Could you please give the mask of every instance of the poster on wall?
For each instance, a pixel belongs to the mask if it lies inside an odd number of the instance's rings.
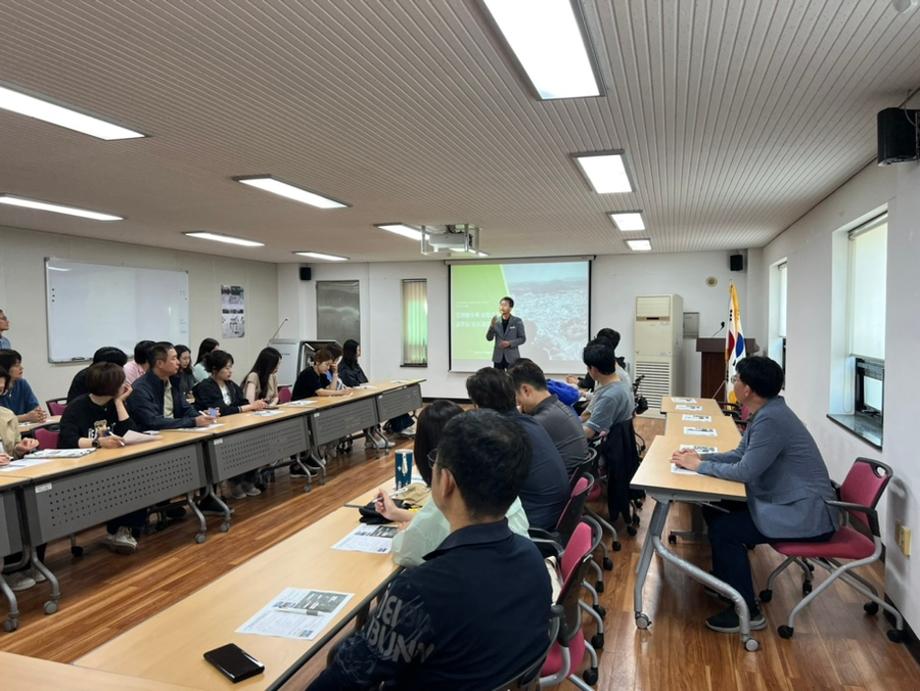
[[[240,286],[221,285],[222,338],[226,339],[233,338],[242,338],[245,334],[245,305],[244,288]]]

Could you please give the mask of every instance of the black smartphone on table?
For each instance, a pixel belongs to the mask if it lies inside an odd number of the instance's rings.
[[[204,659],[210,663],[231,680],[236,683],[264,672],[264,665],[259,661],[244,651],[236,645],[231,643],[204,653]]]

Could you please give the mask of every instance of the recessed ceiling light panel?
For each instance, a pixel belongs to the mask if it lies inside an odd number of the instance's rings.
[[[339,256],[330,254],[311,251],[297,251],[293,253],[296,255],[310,258],[325,261],[337,262],[348,261],[348,257]]]
[[[275,194],[291,200],[323,209],[347,208],[348,205],[344,203],[277,179],[269,175],[258,175],[254,176],[240,176],[233,179],[243,184]]]
[[[0,193],[0,204],[14,206],[36,210],[52,212],[88,219],[102,221],[116,221],[125,220],[120,216],[109,214],[37,200],[17,196],[4,193]]]
[[[634,240],[627,240],[626,242],[629,247],[632,251],[643,252],[652,251],[651,243],[649,239],[636,239]]]
[[[422,233],[419,229],[400,223],[388,223],[384,224],[376,224],[375,227],[401,236],[415,241],[420,242],[422,237]]]
[[[190,237],[246,247],[263,247],[264,243],[222,234],[204,231],[184,232],[186,236]]]
[[[623,152],[600,152],[573,155],[575,160],[594,191],[601,194],[612,193],[628,193],[633,191],[625,165]]]
[[[637,231],[642,231],[646,229],[641,211],[634,211],[630,212],[622,212],[610,213],[609,216],[619,230],[624,232]]]

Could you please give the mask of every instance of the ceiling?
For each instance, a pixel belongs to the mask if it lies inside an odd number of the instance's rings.
[[[1,225],[278,262],[300,261],[293,249],[338,253],[360,261],[419,259],[418,244],[373,228],[372,223],[476,223],[482,227],[481,248],[494,256],[546,256],[629,252],[604,212],[643,209],[648,230],[655,252],[761,247],[875,156],[875,112],[899,104],[920,84],[920,10],[898,15],[886,0],[647,0],[582,0],[606,93],[605,97],[547,102],[532,98],[473,0],[139,0],[99,1],[0,0],[0,80],[152,135],[147,139],[106,142],[0,110],[0,191],[124,215],[125,222],[105,223],[0,206]],[[632,194],[594,194],[572,162],[570,153],[624,148],[635,189]],[[351,204],[346,210],[319,210],[244,187],[230,177],[265,172]],[[264,241],[264,249],[237,248],[183,237],[188,230],[207,230]]]

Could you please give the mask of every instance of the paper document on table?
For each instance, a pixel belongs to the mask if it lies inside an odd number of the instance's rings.
[[[279,637],[303,640],[313,640],[322,631],[353,596],[351,593],[294,588],[286,588],[268,604],[252,617],[238,629],[237,633]]]
[[[13,461],[6,465],[0,467],[0,472],[12,472],[39,465],[50,462],[54,458],[34,458],[34,454],[21,459]]]
[[[703,410],[702,406],[694,405],[681,404],[675,406],[675,410],[682,411],[699,411]]]
[[[286,406],[295,407],[304,407],[316,404],[318,402],[314,400],[304,399],[300,399],[302,400],[292,401],[282,405]]]
[[[128,430],[121,438],[122,440],[127,446],[154,441],[157,437],[146,433],[140,433],[133,430]]]
[[[677,403],[695,403],[697,402],[695,398],[677,397],[671,397],[672,402]]]
[[[284,412],[276,409],[267,409],[259,411],[253,413],[254,416],[265,417],[269,417],[281,414]]]
[[[683,468],[672,462],[671,465],[671,473],[679,475],[689,475],[694,476],[699,474],[696,471]]]
[[[351,388],[359,389],[376,390],[378,387],[370,384],[368,383],[363,383]]]
[[[688,450],[694,451],[698,454],[702,454],[717,453],[719,452],[716,447],[708,446],[697,445],[687,444],[683,444],[679,446],[679,450],[683,451]]]
[[[86,449],[47,449],[33,452],[24,458],[14,463],[26,462],[31,465],[36,465],[35,460],[40,459],[67,458],[80,458],[96,451],[92,448]]]
[[[362,524],[333,546],[334,549],[346,551],[355,551],[382,554],[391,552],[393,538],[398,530],[396,526],[382,525],[368,525]]]
[[[694,436],[717,437],[717,430],[710,428],[688,427],[684,427],[683,431],[686,436]]]
[[[706,415],[685,414],[681,416],[683,421],[702,422],[711,422],[713,417]]]

